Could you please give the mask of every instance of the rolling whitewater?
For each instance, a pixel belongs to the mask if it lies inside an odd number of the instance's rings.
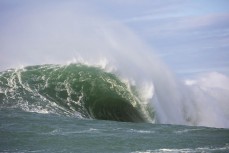
[[[0,110],[1,115],[0,138],[0,152],[137,152],[225,152],[229,152],[229,130],[220,128],[211,128],[199,126],[192,126],[164,124],[160,124],[159,115],[153,105],[142,103],[143,97],[136,86],[123,79],[117,74],[109,72],[102,68],[97,66],[92,66],[80,63],[76,64],[58,65],[47,65],[29,66],[17,69],[10,69],[0,73]],[[131,122],[141,122],[139,123],[129,123]],[[188,124],[189,119],[185,124]]]

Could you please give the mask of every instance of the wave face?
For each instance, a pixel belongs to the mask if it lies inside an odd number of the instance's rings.
[[[79,64],[64,65],[66,66],[54,65],[31,66],[16,70],[11,70],[0,73],[0,85],[1,89],[0,96],[1,107],[15,108],[20,108],[29,111],[51,112],[54,113],[71,115],[74,114],[84,118],[90,118],[106,120],[110,120],[132,122],[146,122],[147,120],[142,112],[142,108],[139,102],[136,92],[134,92],[134,87],[130,87],[125,83],[124,83],[114,74],[106,72],[100,68]]]

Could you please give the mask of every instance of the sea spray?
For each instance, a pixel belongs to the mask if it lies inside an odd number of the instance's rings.
[[[226,76],[222,74],[215,72],[210,72],[212,73],[205,74],[200,76],[195,79],[189,79],[185,80],[185,83],[189,89],[189,93],[191,101],[195,106],[195,110],[193,110],[194,114],[198,117],[197,118],[198,125],[216,127],[229,127],[229,111],[228,113],[229,101],[229,78]]]

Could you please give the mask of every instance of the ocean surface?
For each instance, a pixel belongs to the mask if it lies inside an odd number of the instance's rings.
[[[76,117],[72,117],[50,114],[42,114],[22,111],[15,109],[4,109],[0,111],[0,119],[1,123],[0,128],[0,152],[79,152],[108,152],[127,153],[131,152],[136,153],[148,153],[153,152],[157,153],[164,152],[169,152],[194,153],[192,152],[205,153],[211,152],[218,153],[229,152],[229,129],[225,129],[201,127],[170,125],[143,123],[134,123],[98,120],[86,119],[80,119]]]
[[[171,121],[165,122],[164,118],[169,119],[170,116],[163,116],[162,110],[150,103],[143,103],[144,99],[137,86],[121,78],[117,74],[106,71],[102,68],[81,64],[70,64],[68,65],[46,65],[30,66],[18,69],[12,69],[4,71],[0,73],[0,152],[100,152],[147,153],[154,152],[158,153],[163,152],[181,152],[185,153],[200,152],[229,152],[229,129],[212,127],[200,126],[201,120],[197,120],[185,110],[184,116],[179,116],[179,112],[171,117]],[[177,118],[184,118],[181,122],[177,122],[172,118],[177,115]],[[161,103],[159,91],[157,100]],[[212,117],[210,113],[208,118]],[[218,120],[223,121],[220,117]],[[155,86],[156,90],[159,87]]]

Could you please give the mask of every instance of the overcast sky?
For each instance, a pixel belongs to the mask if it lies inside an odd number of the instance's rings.
[[[97,40],[100,35],[91,35],[94,31],[109,24],[109,29],[115,27],[112,36],[119,32],[117,39],[121,38],[122,33],[130,33],[128,40],[133,35],[150,47],[177,75],[184,76],[199,73],[217,71],[229,75],[229,0],[128,0],[93,0],[84,2],[83,0],[75,1],[52,1],[0,0],[0,70],[4,70],[8,68],[14,67],[19,64],[25,65],[34,64],[43,64],[47,61],[51,62],[56,60],[52,59],[48,54],[49,50],[56,50],[55,54],[59,54],[59,58],[66,60],[72,56],[76,56],[77,53],[72,53],[79,49],[86,49],[90,50],[90,43],[95,43],[91,46],[96,47],[100,42]],[[84,39],[83,44],[79,39]],[[77,44],[82,47],[74,47]],[[106,49],[99,46],[98,49]],[[40,62],[41,58],[43,62]]]

